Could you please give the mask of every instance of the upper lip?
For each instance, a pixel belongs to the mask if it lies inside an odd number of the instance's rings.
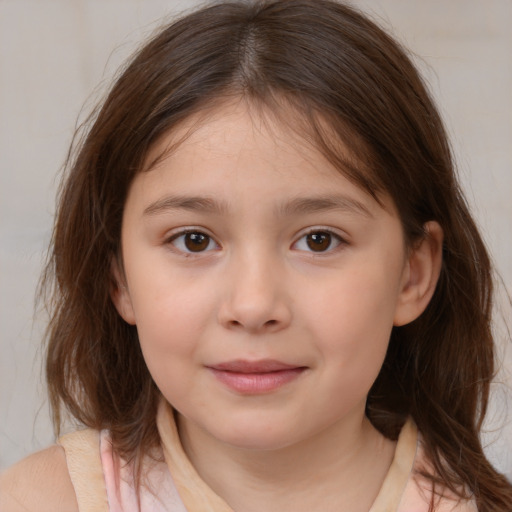
[[[216,370],[238,373],[266,373],[287,370],[291,369],[302,368],[302,366],[294,365],[271,359],[266,359],[253,361],[238,359],[236,360],[229,361],[211,365],[209,367]]]

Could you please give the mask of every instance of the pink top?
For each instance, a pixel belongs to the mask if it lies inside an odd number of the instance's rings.
[[[159,463],[148,457],[144,464],[144,479],[140,494],[140,502],[132,483],[132,466],[123,462],[113,451],[108,432],[88,430],[76,432],[63,437],[59,442],[64,447],[71,479],[75,489],[80,512],[234,512],[198,475],[182,448],[171,408],[162,402],[157,417],[157,423],[162,443],[163,457],[158,457]],[[369,512],[427,512],[431,496],[426,485],[422,486],[414,477],[415,469],[426,465],[416,427],[412,421],[407,421],[400,434],[392,463],[381,488]],[[443,497],[435,508],[436,512],[478,512],[473,501],[459,501]]]

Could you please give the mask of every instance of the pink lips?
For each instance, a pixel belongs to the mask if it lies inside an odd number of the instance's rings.
[[[302,374],[306,367],[300,367],[273,360],[245,361],[247,360],[235,360],[210,366],[208,368],[218,380],[232,390],[242,394],[261,394],[271,392],[292,381]]]

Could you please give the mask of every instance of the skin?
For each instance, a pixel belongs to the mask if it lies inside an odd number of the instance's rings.
[[[184,448],[202,478],[238,512],[257,510],[335,510],[341,499],[353,512],[369,510],[392,460],[394,445],[374,429],[364,416],[365,398],[382,365],[392,327],[412,321],[424,310],[434,291],[441,263],[442,231],[434,221],[425,226],[429,235],[412,249],[405,245],[401,223],[391,200],[383,196],[383,206],[333,168],[319,152],[300,141],[282,126],[250,111],[242,101],[212,112],[205,123],[193,118],[157,143],[146,159],[150,170],[138,174],[131,186],[124,211],[122,234],[122,270],[112,263],[118,286],[111,295],[122,318],[137,327],[146,363],[158,387],[178,413],[178,425]],[[257,361],[271,359],[301,369],[292,380],[265,392],[240,392],[221,381],[211,367],[236,360]],[[177,141],[181,142],[171,151],[165,151]]]
[[[63,448],[55,445],[42,451],[33,454],[19,462],[0,476],[0,511],[5,512],[25,512],[29,511],[40,512],[78,512],[78,507],[73,486],[69,475]]]

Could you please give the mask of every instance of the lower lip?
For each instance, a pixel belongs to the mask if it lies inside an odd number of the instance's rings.
[[[210,369],[214,376],[225,385],[232,390],[242,394],[262,394],[274,391],[291,382],[300,376],[306,368],[300,368],[294,368],[262,373],[249,373],[233,372],[211,368]]]

